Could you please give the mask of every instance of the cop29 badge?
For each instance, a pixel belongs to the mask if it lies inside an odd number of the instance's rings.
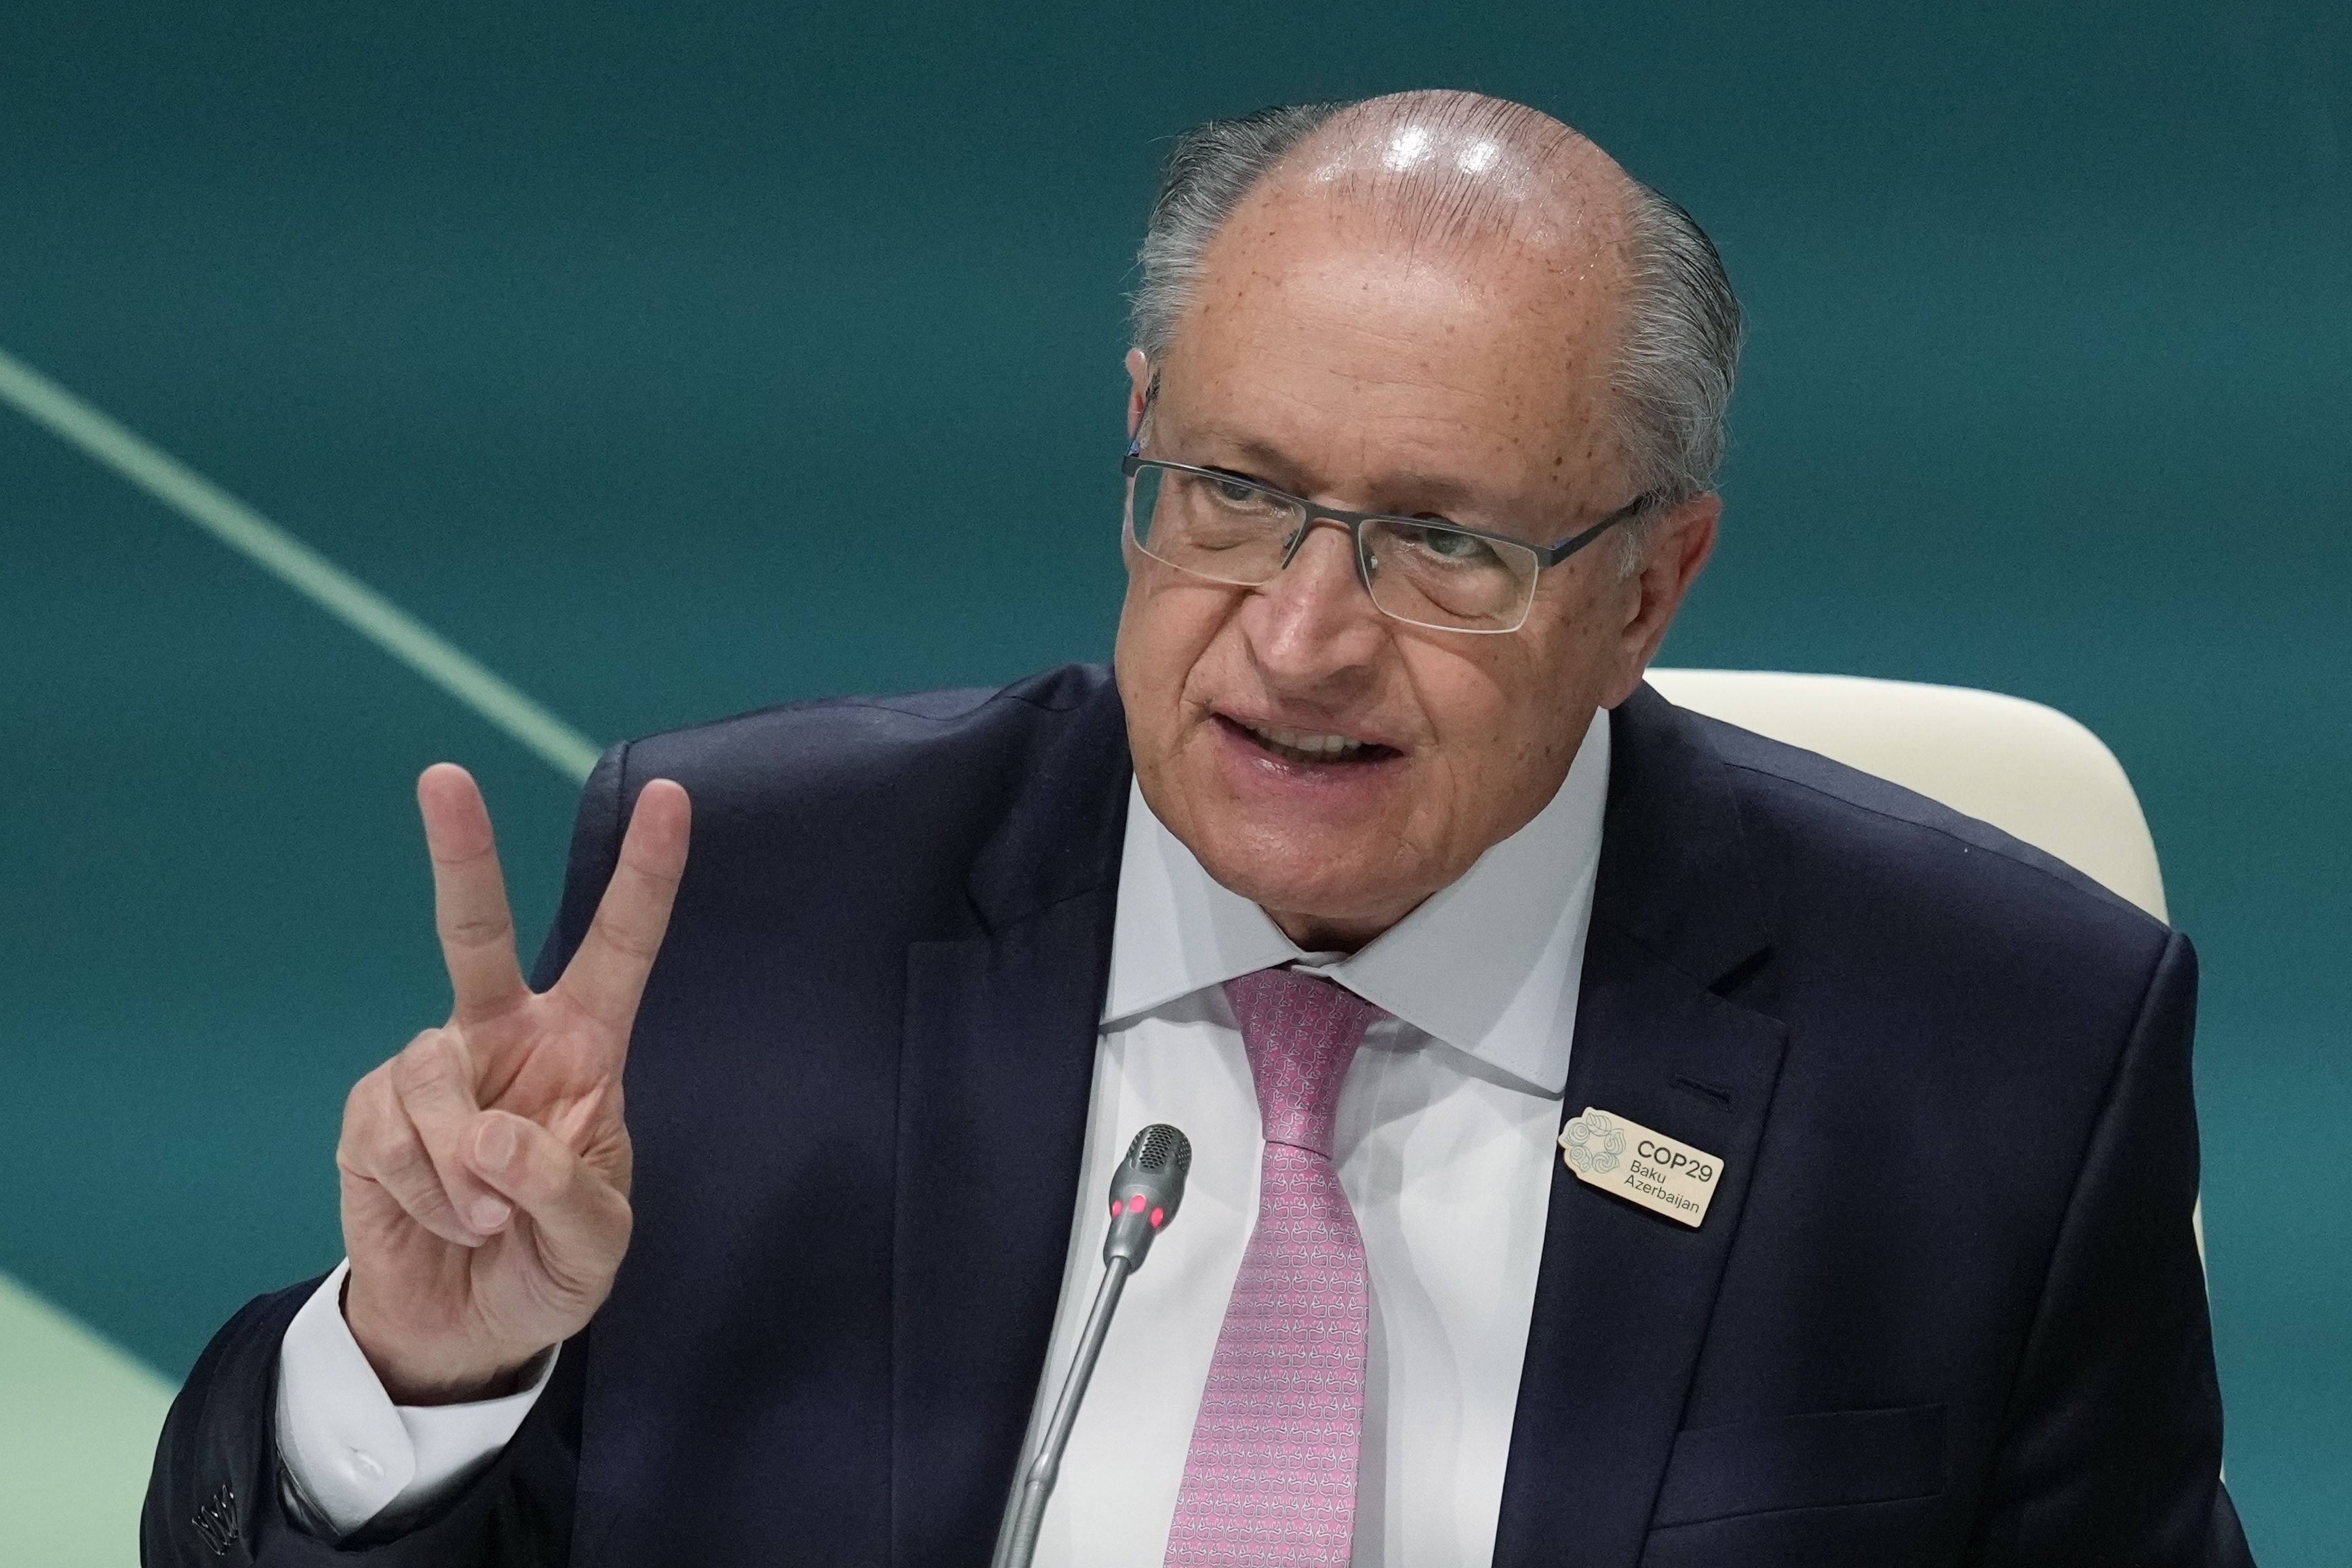
[[[1701,1225],[1723,1172],[1718,1157],[1606,1112],[1591,1107],[1567,1123],[1559,1138],[1564,1163],[1583,1182],[1695,1228]]]

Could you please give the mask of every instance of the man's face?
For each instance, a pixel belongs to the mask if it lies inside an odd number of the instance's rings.
[[[1344,528],[1318,526],[1282,574],[1257,590],[1206,582],[1130,549],[1116,662],[1138,779],[1150,808],[1219,882],[1264,906],[1303,946],[1353,947],[1379,934],[1534,816],[1557,790],[1596,710],[1629,695],[1713,537],[1711,497],[1661,520],[1645,571],[1628,577],[1613,536],[1540,576],[1532,613],[1516,633],[1478,635],[1422,628],[1381,614],[1361,584]],[[1225,470],[1342,508],[1444,518],[1547,545],[1592,524],[1633,498],[1605,420],[1620,295],[1614,248],[1586,238],[1536,248],[1502,240],[1462,253],[1409,252],[1364,213],[1302,193],[1263,193],[1247,200],[1210,249],[1192,305],[1159,366],[1131,355],[1133,422],[1152,373],[1160,380],[1146,434],[1145,455]]]

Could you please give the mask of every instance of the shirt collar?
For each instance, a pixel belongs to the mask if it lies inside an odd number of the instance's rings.
[[[1120,1022],[1254,970],[1302,961],[1423,1031],[1550,1095],[1565,1086],[1583,947],[1599,853],[1610,763],[1609,714],[1598,711],[1562,785],[1544,809],[1517,833],[1488,849],[1466,873],[1362,950],[1336,961],[1312,958],[1288,940],[1260,907],[1213,881],[1192,852],[1154,816],[1133,784],[1122,856],[1104,1023]]]

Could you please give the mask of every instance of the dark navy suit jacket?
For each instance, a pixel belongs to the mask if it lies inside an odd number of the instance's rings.
[[[1597,1105],[1722,1155],[1722,1186],[1696,1231],[1557,1173],[1501,1508],[1497,1564],[1672,1568],[1926,1564],[2243,1564],[2249,1558],[2219,1474],[2221,1421],[2190,1212],[2199,1177],[2189,1064],[2196,963],[2188,943],[2058,862],[1900,789],[1670,706],[1646,687],[1615,713],[1610,800],[1564,1110]],[[1040,1375],[1062,1277],[1108,963],[1129,770],[1121,709],[1107,670],[1071,666],[1003,690],[832,702],[761,713],[615,747],[588,782],[542,985],[572,951],[608,874],[635,790],[657,775],[683,781],[697,807],[692,861],[638,1020],[625,1084],[636,1154],[635,1241],[611,1296],[497,1465],[424,1527],[390,1542],[321,1543],[280,1517],[270,1416],[278,1340],[309,1286],[255,1301],[206,1349],[166,1426],[143,1527],[149,1564],[469,1563],[982,1565],[988,1560]]]

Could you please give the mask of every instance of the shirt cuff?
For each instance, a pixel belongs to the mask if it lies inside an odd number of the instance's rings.
[[[524,1369],[525,1386],[513,1395],[481,1402],[433,1406],[395,1406],[357,1344],[341,1312],[341,1293],[350,1268],[347,1260],[328,1277],[290,1322],[282,1340],[276,1415],[277,1441],[287,1478],[307,1513],[340,1538],[374,1521],[394,1526],[406,1518],[420,1516],[477,1476],[509,1442],[547,1385],[560,1347],[551,1347]]]

